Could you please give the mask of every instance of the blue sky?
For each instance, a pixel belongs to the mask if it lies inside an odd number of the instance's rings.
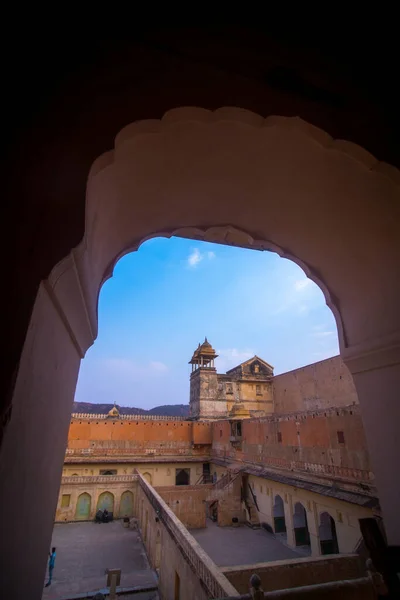
[[[338,342],[335,320],[320,290],[297,265],[270,252],[261,252],[177,238],[168,239],[156,238],[143,244],[138,251],[125,256],[116,265],[113,277],[104,284],[99,299],[99,334],[95,343],[88,351],[81,365],[75,400],[87,402],[106,402],[148,409],[158,405],[188,403],[190,366],[188,362],[195,348],[206,336],[220,355],[216,362],[217,372],[223,372],[256,354],[274,366],[276,375],[338,354]]]

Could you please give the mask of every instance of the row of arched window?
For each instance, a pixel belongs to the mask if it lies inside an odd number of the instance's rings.
[[[78,520],[86,520],[90,519],[92,508],[92,498],[90,494],[86,492],[80,494],[77,500],[75,514],[75,518]],[[116,516],[123,517],[127,516],[129,517],[133,516],[134,498],[133,493],[129,490],[122,492],[120,500],[119,515],[113,515]],[[103,510],[107,509],[109,513],[114,513],[115,500],[114,495],[110,492],[106,491],[99,495],[97,503],[96,510]]]
[[[327,511],[320,514],[319,535],[321,555],[339,553],[339,547],[337,538],[335,521]],[[300,502],[296,502],[294,509],[293,518],[293,523],[295,542],[296,546],[310,546],[310,536],[308,527],[307,514],[306,510]],[[273,509],[274,527],[275,533],[286,534],[286,525],[284,507],[284,502],[280,495],[276,495],[274,502]]]

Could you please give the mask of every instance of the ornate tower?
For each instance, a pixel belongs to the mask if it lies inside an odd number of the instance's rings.
[[[191,359],[188,363],[192,365],[192,371],[190,379],[190,414],[192,418],[199,419],[214,419],[226,417],[227,413],[227,405],[225,399],[219,398],[219,392],[217,374],[214,364],[214,361],[217,356],[213,348],[206,338],[204,342],[195,350]]]

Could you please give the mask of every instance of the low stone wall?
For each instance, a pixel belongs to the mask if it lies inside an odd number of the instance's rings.
[[[284,588],[293,588],[336,581],[353,579],[365,577],[366,573],[364,562],[359,555],[352,554],[334,555],[328,557],[294,559],[249,565],[221,568],[221,570],[229,580],[240,593],[245,593],[249,591],[249,580],[252,574],[256,573],[261,579],[262,587],[265,592],[278,590]]]
[[[218,498],[218,525],[223,527],[232,525],[232,519],[237,518],[239,523],[244,521],[241,499],[241,492],[242,478],[240,474],[238,474],[221,490],[217,493],[216,497]]]
[[[174,513],[178,517],[185,527],[189,529],[203,528],[206,527],[206,500],[213,488],[213,484],[205,484],[196,486],[168,486],[155,488],[158,493]]]
[[[266,600],[320,600],[323,598],[325,600],[377,600],[378,596],[374,588],[372,581],[369,577],[365,577],[356,579],[312,585],[289,589],[283,589],[270,592],[265,592],[262,597]],[[253,596],[250,594],[242,594],[239,596],[229,597],[219,600],[252,600]]]
[[[224,598],[238,595],[237,591],[187,530],[161,497],[147,482],[139,473],[138,479],[137,508],[143,541],[146,549],[150,564],[159,571],[159,584],[160,596],[165,600],[173,600],[177,598],[195,600],[207,600],[217,598]]]

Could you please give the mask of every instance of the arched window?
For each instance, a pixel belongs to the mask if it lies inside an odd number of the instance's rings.
[[[75,518],[78,520],[87,520],[90,518],[91,504],[91,496],[87,493],[82,493],[78,498],[76,506]]]
[[[97,504],[97,510],[106,510],[110,513],[114,513],[114,495],[110,492],[104,492],[99,496]]]
[[[286,533],[286,526],[283,500],[280,495],[276,495],[273,507],[274,529],[275,533]]]
[[[331,554],[335,554],[339,553],[339,549],[336,531],[336,526],[335,521],[328,512],[323,512],[320,516],[319,535],[320,541],[321,555]]]
[[[123,517],[129,517],[133,516],[133,502],[134,498],[132,492],[128,490],[128,491],[123,492],[121,496],[120,505],[120,516]]]
[[[297,502],[295,505],[295,509],[293,517],[293,523],[294,527],[295,539],[296,546],[310,546],[310,537],[308,528],[307,517],[306,511],[304,507],[301,503]]]
[[[143,472],[143,476],[150,485],[152,485],[152,475],[150,473],[146,472],[144,474]]]
[[[176,480],[175,484],[178,485],[190,485],[190,469],[176,469]]]

